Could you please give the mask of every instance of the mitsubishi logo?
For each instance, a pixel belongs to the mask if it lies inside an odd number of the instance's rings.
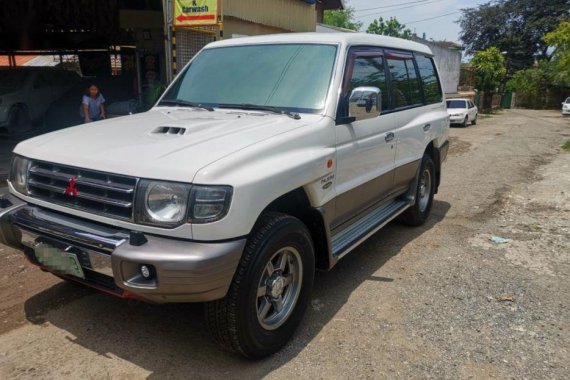
[[[76,187],[76,181],[75,177],[71,177],[69,181],[69,185],[67,187],[64,192],[64,195],[69,195],[75,197],[79,194],[78,193]]]

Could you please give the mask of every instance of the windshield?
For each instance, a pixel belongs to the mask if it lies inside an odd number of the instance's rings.
[[[6,70],[0,70],[0,87],[7,88],[18,88],[23,87],[26,81],[30,74],[30,72],[23,71],[19,70],[13,70],[10,69]]]
[[[448,100],[447,103],[447,108],[455,109],[459,108],[463,108],[461,109],[467,108],[466,103],[466,101],[462,100]]]
[[[274,44],[272,45],[249,45],[207,49],[202,51],[185,71],[179,76],[174,84],[166,93],[162,100],[181,100],[209,106],[226,105],[248,105],[271,106],[294,112],[316,113],[323,109],[333,70],[337,46],[312,44]]]

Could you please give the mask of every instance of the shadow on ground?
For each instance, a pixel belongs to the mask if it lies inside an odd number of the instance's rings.
[[[396,224],[388,225],[345,258],[331,271],[317,273],[312,300],[319,300],[319,310],[310,307],[301,326],[292,341],[282,351],[271,357],[258,362],[245,360],[233,354],[221,352],[212,341],[202,317],[202,304],[180,304],[152,305],[139,302],[119,300],[112,297],[79,288],[75,285],[62,283],[52,287],[26,301],[25,310],[28,320],[36,325],[47,322],[69,333],[68,340],[104,356],[115,356],[132,363],[152,373],[151,378],[207,377],[260,378],[287,363],[298,355],[317,335],[345,304],[353,291],[366,281],[387,282],[398,282],[397,278],[375,276],[378,270],[409,243],[441,222],[451,207],[448,202],[434,201],[432,216],[423,227],[411,228]]]

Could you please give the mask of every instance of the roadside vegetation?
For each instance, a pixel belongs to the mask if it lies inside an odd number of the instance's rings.
[[[486,98],[492,95],[488,91],[503,94],[507,91],[517,92],[518,104],[537,109],[559,107],[560,100],[570,93],[570,21],[568,0],[546,0],[539,2],[532,0],[499,0],[463,10],[459,21],[462,31],[460,37],[464,45],[466,53],[474,56],[472,64],[476,71],[476,82],[490,85],[489,78],[501,77],[500,81],[493,81],[496,87],[489,86],[485,89],[477,87],[486,93]],[[498,66],[497,51],[503,56],[503,64]],[[488,109],[489,104],[484,102],[484,109]],[[495,49],[493,54],[489,53],[491,48]],[[481,60],[486,64],[481,66]]]
[[[562,146],[562,147],[565,151],[570,152],[570,140],[566,141]]]

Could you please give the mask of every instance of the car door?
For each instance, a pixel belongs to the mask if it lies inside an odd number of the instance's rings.
[[[394,126],[397,143],[395,162],[395,175],[392,193],[397,194],[407,190],[416,173],[423,150],[427,144],[425,140],[431,126],[430,117],[426,115],[421,84],[413,53],[404,51],[385,50],[385,56],[388,70],[391,93],[391,101],[389,115],[386,115]]]
[[[395,132],[398,140],[395,162],[394,192],[398,193],[407,189],[413,179],[420,164],[424,152],[429,143],[439,137],[447,134],[449,119],[438,74],[432,57],[421,54],[413,54],[413,62],[415,71],[407,69],[413,66],[406,64],[408,76],[408,85],[410,89],[410,103],[407,107],[397,104],[391,113],[397,116],[399,126]],[[406,54],[401,53],[393,56],[386,55],[392,81],[391,87],[398,87],[403,92],[406,88],[403,73],[402,65],[394,63],[398,59],[405,59],[407,64],[410,60]],[[417,96],[416,86],[420,86],[420,96]],[[394,79],[400,77],[399,81]]]
[[[471,121],[475,120],[477,116],[477,109],[472,101],[468,101],[469,108],[470,120]]]
[[[351,48],[348,55],[337,115],[336,137],[337,160],[335,185],[337,194],[335,218],[333,222],[333,228],[349,220],[387,195],[392,187],[394,174],[395,142],[394,125],[386,122],[381,114],[382,108],[388,105],[385,63],[382,48]]]

